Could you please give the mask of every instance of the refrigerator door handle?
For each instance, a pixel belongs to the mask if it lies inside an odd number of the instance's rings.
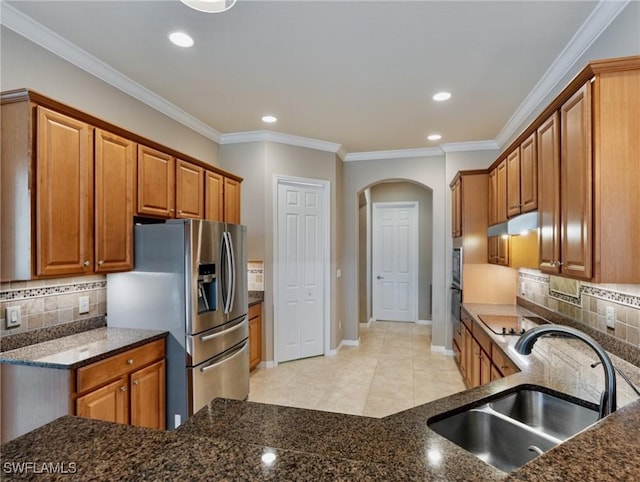
[[[230,272],[230,291],[229,312],[233,309],[235,299],[236,287],[236,275],[235,254],[234,252],[232,236],[230,232],[227,232],[228,240],[229,254],[230,264],[229,262]]]
[[[233,354],[230,355],[219,361],[210,364],[205,366],[200,367],[200,371],[204,373],[206,371],[214,368],[218,366],[231,360],[241,354],[248,343],[248,339],[240,346],[235,350]]]
[[[224,306],[223,308],[225,315],[231,311],[232,301],[232,286],[233,280],[231,266],[232,259],[231,258],[232,251],[231,250],[229,238],[229,233],[225,231],[223,234],[223,242],[224,270],[226,267],[226,272],[224,275],[223,295],[224,299]]]
[[[200,336],[200,340],[204,342],[207,341],[214,339],[220,336],[226,335],[238,329],[243,327],[243,323],[246,319],[246,317],[243,317],[236,325],[232,327],[214,334],[206,335],[202,335]]]

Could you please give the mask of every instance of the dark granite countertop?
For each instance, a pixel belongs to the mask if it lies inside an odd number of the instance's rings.
[[[0,363],[36,366],[61,369],[74,369],[108,357],[166,336],[167,331],[104,327],[87,331],[0,353]]]
[[[517,338],[494,335],[492,340],[510,355],[522,371],[509,377],[380,419],[222,399],[213,400],[174,432],[162,432],[66,416],[2,446],[3,479],[31,479],[34,472],[17,474],[18,462],[53,463],[74,462],[75,474],[47,475],[43,480],[107,480],[289,480],[293,481],[356,480],[386,481],[403,480],[486,481],[507,479],[506,474],[488,465],[429,429],[426,422],[429,418],[522,384],[537,384],[589,400],[599,391],[601,370],[588,368],[587,361],[594,358],[580,342],[559,338],[540,340],[529,357],[520,356],[509,350]],[[640,429],[640,405],[619,380],[619,405],[623,408],[509,475],[508,480],[537,481],[634,480],[640,470],[637,434]],[[474,319],[481,313],[506,314],[531,314],[519,307],[484,305],[464,305]],[[640,369],[616,357],[611,357],[636,383],[640,377]],[[597,388],[591,389],[579,380],[586,376]]]

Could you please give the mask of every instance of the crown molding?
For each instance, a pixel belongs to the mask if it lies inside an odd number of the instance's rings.
[[[503,127],[496,137],[495,142],[502,148],[510,138],[516,135],[520,126],[532,115],[536,112],[538,106],[544,101],[561,79],[569,73],[571,68],[609,25],[621,12],[631,0],[614,1],[610,0],[601,0],[551,65],[532,90]]]
[[[222,134],[219,142],[221,145],[251,142],[272,142],[308,148],[335,153],[344,152],[341,144],[334,143],[315,139],[276,132],[264,130],[258,131],[251,131]]]
[[[359,152],[349,153],[344,156],[343,161],[347,162],[356,161],[384,160],[406,158],[429,157],[442,156],[443,152],[438,146],[433,148],[424,148],[406,149],[381,151]]]
[[[120,72],[34,20],[7,3],[3,1],[1,7],[0,23],[15,32],[96,77],[182,124],[200,134],[218,143],[222,134],[206,124]]]
[[[441,144],[440,147],[445,153],[454,152],[472,151],[491,150],[499,150],[498,144],[493,140],[486,140],[484,141],[472,141],[468,142],[448,143]]]

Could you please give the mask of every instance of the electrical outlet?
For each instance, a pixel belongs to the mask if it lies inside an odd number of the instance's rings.
[[[5,318],[6,328],[8,329],[17,327],[21,325],[21,311],[20,306],[16,306],[12,307],[7,307],[5,313]]]
[[[609,328],[615,328],[615,308],[610,306],[606,308],[606,326]]]
[[[89,297],[87,296],[82,296],[84,297],[79,297],[79,304],[78,308],[79,314],[84,314],[89,313],[90,309]]]
[[[523,282],[522,281],[519,285],[520,296],[524,296],[526,295],[525,288],[525,283]]]

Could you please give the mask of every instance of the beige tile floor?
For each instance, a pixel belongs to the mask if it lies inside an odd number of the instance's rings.
[[[453,357],[431,352],[431,326],[408,323],[374,321],[369,328],[360,328],[360,345],[356,347],[346,346],[341,348],[336,356],[321,356],[283,363],[272,369],[258,368],[251,373],[249,401],[375,417],[382,417],[464,390],[464,384]]]

